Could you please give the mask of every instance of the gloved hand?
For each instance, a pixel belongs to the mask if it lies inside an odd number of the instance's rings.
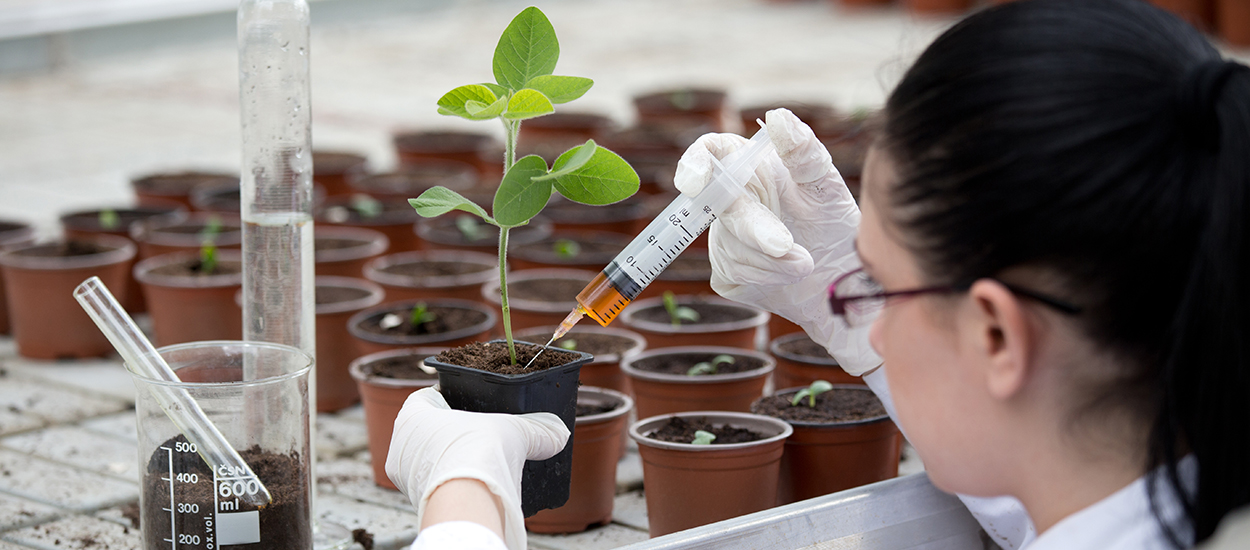
[[[849,328],[843,320],[834,316],[828,306],[827,288],[837,277],[861,267],[854,245],[861,213],[826,150],[810,128],[785,108],[766,113],[767,132],[778,153],[766,157],[747,184],[748,195],[732,204],[709,228],[710,257],[713,269],[711,286],[718,294],[730,300],[763,308],[800,325],[815,342],[823,344],[847,373],[858,376],[881,365],[881,359],[868,344],[868,326]],[[712,156],[721,159],[747,142],[743,137],[730,134],[705,134],[686,150],[677,168],[675,182],[678,191],[693,196],[704,188],[712,175]]]
[[[466,478],[480,481],[502,501],[505,514],[503,525],[506,545],[513,550],[526,549],[526,535],[521,507],[520,489],[523,464],[527,460],[542,460],[552,457],[564,448],[570,433],[558,416],[548,413],[534,413],[519,415],[479,413],[452,410],[439,392],[433,388],[424,388],[409,396],[396,419],[386,463],[386,474],[417,508],[419,526],[429,498],[437,487],[452,479]]]

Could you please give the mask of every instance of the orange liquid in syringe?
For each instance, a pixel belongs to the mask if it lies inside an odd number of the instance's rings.
[[[588,315],[602,326],[608,326],[631,301],[614,288],[605,273],[601,272],[577,295],[576,299]]]

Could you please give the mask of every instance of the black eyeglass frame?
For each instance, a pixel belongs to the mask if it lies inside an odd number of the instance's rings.
[[[871,294],[848,296],[837,296],[836,291],[837,286],[848,278],[863,272],[862,267],[837,278],[828,288],[829,303],[831,309],[834,314],[845,318],[847,306],[852,302],[874,299],[886,300],[890,298],[912,296],[933,293],[965,292],[971,287],[972,283],[968,283],[953,285],[945,285],[898,291],[890,291]],[[1082,308],[1062,300],[1057,299],[1038,292],[993,279],[1016,294],[1032,299],[1068,315],[1081,314]]]

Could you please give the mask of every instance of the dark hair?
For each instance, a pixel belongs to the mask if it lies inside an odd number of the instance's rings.
[[[1245,220],[1250,211],[1250,71],[1225,60],[1194,28],[1139,0],[1024,0],[977,13],[945,32],[919,58],[887,100],[879,144],[894,163],[899,178],[889,195],[891,217],[933,284],[962,284],[1020,267],[1039,275],[1043,289],[1084,308],[1073,320],[1091,340],[1120,359],[1126,369],[1086,402],[1087,406],[1121,406],[1149,424],[1146,471],[1152,472],[1148,485],[1156,517],[1177,547],[1207,539],[1227,512],[1250,502],[1250,468],[1242,461],[1250,443],[1250,246]],[[1184,517],[1170,521],[1160,511],[1156,484],[1167,483],[1183,501]],[[1182,484],[1177,465],[1190,452],[1198,461],[1197,486]]]

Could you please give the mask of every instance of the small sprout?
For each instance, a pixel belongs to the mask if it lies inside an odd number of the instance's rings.
[[[560,341],[557,345],[559,347],[566,350],[575,351],[577,348],[577,344],[576,340],[570,339],[565,339]]]
[[[566,260],[574,258],[580,254],[581,249],[580,244],[575,241],[567,239],[559,239],[553,243],[553,250],[558,258]]]
[[[680,90],[670,94],[668,98],[672,106],[680,110],[685,111],[693,109],[696,103],[696,96],[693,90]]]
[[[714,357],[711,361],[698,363],[691,367],[687,372],[687,376],[709,375],[713,375],[718,373],[719,366],[723,364],[732,364],[736,361],[733,356],[722,354]]]
[[[418,326],[428,322],[434,321],[436,317],[435,313],[430,312],[428,307],[424,302],[415,304],[410,314],[409,321],[412,326]]]
[[[381,202],[371,196],[363,194],[353,194],[350,199],[350,207],[363,219],[370,219],[377,218],[382,212],[383,207]]]
[[[476,241],[485,237],[482,227],[472,216],[458,216],[455,220],[455,226],[467,241]]]
[[[681,326],[682,321],[697,322],[700,318],[700,314],[694,309],[684,306],[679,306],[676,301],[676,296],[670,291],[665,291],[663,295],[663,304],[665,309],[669,314],[672,326],[677,327]]]
[[[210,218],[204,228],[200,231],[199,236],[201,240],[200,257],[200,272],[204,274],[212,274],[215,270],[217,266],[217,249],[215,242],[222,229],[222,221],[216,216]]]
[[[709,445],[716,440],[716,435],[710,432],[702,430],[696,430],[694,439],[690,444],[697,445]]]
[[[104,209],[99,212],[98,217],[98,222],[101,227],[106,230],[112,230],[117,229],[120,224],[120,218],[116,211],[112,209]]]
[[[830,382],[823,380],[816,380],[808,387],[802,389],[796,393],[791,403],[794,406],[799,406],[802,400],[806,397],[809,401],[808,406],[814,408],[815,406],[816,397],[821,394],[834,388]]]

